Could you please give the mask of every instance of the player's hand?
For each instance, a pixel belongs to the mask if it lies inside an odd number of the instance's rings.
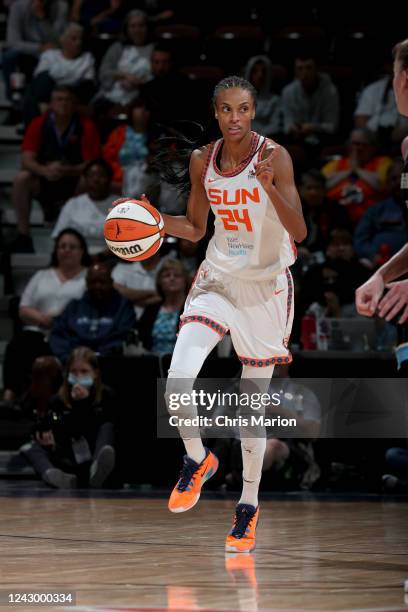
[[[374,274],[369,280],[356,290],[355,299],[356,307],[359,314],[370,317],[373,316],[377,308],[379,302],[384,290],[384,282],[380,274]]]
[[[121,198],[116,199],[118,200],[113,201],[111,206],[108,210],[108,212],[111,212],[115,206],[116,207],[118,205],[133,199],[130,197],[123,197]],[[145,194],[141,194],[140,200],[146,203],[151,205],[151,203]]]
[[[133,198],[127,197],[121,197],[123,198],[119,198],[113,201],[111,206],[112,207],[108,208],[108,212],[110,212],[118,205],[128,201],[129,200]]]
[[[151,205],[152,206],[153,206],[145,194],[141,194],[140,200],[147,204]]]
[[[387,284],[386,286],[389,290],[387,293],[379,303],[379,315],[389,321],[395,317],[399,313],[403,310],[403,311],[397,323],[401,324],[408,320],[408,280],[404,280],[402,281],[392,282]]]
[[[279,154],[280,150],[280,145],[274,145],[273,149],[266,159],[256,164],[255,165],[255,170],[256,176],[258,180],[265,189],[271,186],[274,178],[274,169],[273,165],[274,161]]]

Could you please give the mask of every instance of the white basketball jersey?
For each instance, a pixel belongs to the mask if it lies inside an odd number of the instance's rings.
[[[223,138],[209,145],[209,151],[202,179],[215,219],[215,232],[207,248],[206,258],[212,266],[235,277],[251,280],[267,280],[276,276],[296,260],[296,248],[293,240],[280,221],[273,204],[255,175],[255,166],[261,159],[266,139],[252,132],[250,152],[247,158],[237,167],[223,173],[217,165],[217,158],[222,145]]]

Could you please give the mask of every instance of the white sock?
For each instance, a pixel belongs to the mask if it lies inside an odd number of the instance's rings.
[[[243,477],[243,486],[241,496],[238,504],[249,504],[257,508],[258,504],[258,493],[260,480],[252,482],[247,481]]]
[[[243,438],[241,442],[243,466],[243,487],[241,496],[238,503],[250,504],[256,508],[258,505],[258,491],[261,478],[263,461],[266,445],[266,438]]]
[[[186,450],[187,455],[192,459],[198,463],[201,463],[204,459],[206,455],[206,452],[201,439],[199,438],[194,438],[190,439],[182,439]]]
[[[245,437],[245,428],[240,428],[241,438],[241,444],[243,467],[243,488],[239,503],[249,504],[257,508],[258,504],[258,494],[262,471],[263,462],[266,446],[266,432],[264,437]],[[255,368],[243,366],[241,379],[257,380],[256,386],[260,392],[267,392],[269,387],[269,383],[273,373],[274,366],[263,368]]]

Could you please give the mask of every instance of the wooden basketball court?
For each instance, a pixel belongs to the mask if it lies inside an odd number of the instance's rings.
[[[58,492],[38,491],[36,495],[1,497],[1,590],[34,592],[60,589],[76,592],[76,606],[46,607],[54,610],[71,609],[77,611],[107,609],[163,611],[284,611],[288,610],[387,611],[408,610],[404,600],[404,580],[408,578],[408,518],[405,504],[391,501],[372,501],[270,500],[262,502],[257,551],[251,555],[225,555],[223,547],[224,537],[231,524],[234,500],[212,500],[204,496],[196,507],[187,513],[175,515],[168,512],[165,499],[115,498],[61,496]],[[1,606],[0,610],[38,610],[42,608],[26,606]]]

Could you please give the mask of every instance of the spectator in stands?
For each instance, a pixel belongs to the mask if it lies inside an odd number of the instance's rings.
[[[103,235],[103,228],[107,213],[114,200],[120,198],[118,194],[112,195],[111,190],[112,170],[109,164],[103,159],[96,159],[87,163],[83,172],[85,192],[68,200],[62,208],[52,233],[53,239],[64,229],[68,227],[76,229],[82,233],[92,253],[106,252],[106,245]]]
[[[49,111],[33,120],[30,124],[25,135],[22,147],[22,169],[17,174],[13,182],[12,201],[16,211],[18,235],[12,247],[13,252],[33,252],[33,246],[30,234],[29,222],[32,198],[36,197],[42,205],[46,221],[53,221],[57,217],[61,205],[74,194],[78,186],[79,178],[87,162],[100,156],[100,142],[96,127],[90,119],[78,115],[74,95],[67,86],[58,86],[53,89]]]
[[[336,201],[347,208],[351,220],[354,226],[358,222],[367,208],[383,198],[386,179],[388,169],[392,162],[389,157],[377,155],[378,141],[374,133],[366,128],[359,128],[352,131],[349,143],[349,154],[326,164],[322,169],[322,173],[326,176],[329,199]]]
[[[41,418],[47,414],[50,400],[58,391],[62,383],[63,377],[63,372],[61,363],[57,358],[51,355],[43,355],[36,358],[32,365],[29,387],[19,402],[19,407],[22,413],[33,420]]]
[[[408,240],[408,232],[405,205],[401,195],[401,174],[403,170],[403,162],[399,159],[394,161],[388,170],[387,179],[387,190],[389,198],[371,206],[367,209],[357,226],[354,235],[354,247],[358,257],[365,260],[370,267],[376,268],[383,264],[406,244]]]
[[[352,235],[346,229],[337,229],[332,231],[326,253],[326,261],[311,267],[306,273],[303,280],[300,299],[301,305],[299,310],[304,311],[313,303],[317,302],[322,308],[322,315],[329,317],[349,317],[356,316],[354,301],[354,290],[363,283],[369,275],[369,270],[359,262],[353,249]]]
[[[140,92],[151,115],[152,124],[161,126],[171,126],[175,121],[196,118],[194,106],[191,99],[192,93],[191,81],[187,76],[179,72],[174,64],[173,56],[169,48],[161,43],[155,46],[151,58],[151,68],[152,78],[142,85]]]
[[[34,77],[26,91],[23,106],[23,119],[25,125],[47,108],[49,103],[51,93],[56,85],[67,85],[71,87],[79,102],[84,105],[88,104],[95,91],[95,61],[91,53],[82,51],[83,39],[83,29],[81,25],[69,22],[60,39],[61,49],[49,49],[42,54],[34,73]]]
[[[252,122],[252,129],[257,132],[265,136],[274,138],[282,132],[282,111],[280,97],[271,91],[271,68],[272,64],[269,58],[263,55],[258,55],[249,59],[244,70],[244,78],[248,80],[255,88],[257,92],[257,101],[255,118]]]
[[[326,180],[323,174],[317,169],[312,169],[302,174],[301,181],[300,192],[304,216],[308,231],[307,238],[298,248],[299,254],[306,259],[310,258],[311,253],[321,252],[325,252],[329,241],[330,233],[337,228],[343,228],[350,229],[350,221],[346,209],[334,202],[329,202],[327,195]]]
[[[86,278],[87,290],[82,298],[71,301],[62,313],[54,322],[49,339],[49,343],[52,353],[64,363],[72,351],[79,346],[87,346],[100,355],[105,355],[121,352],[122,346],[130,331],[134,328],[136,320],[131,302],[121,296],[114,288],[110,268],[104,264],[94,264],[88,270]]]
[[[96,488],[100,488],[114,468],[115,462],[114,440],[115,398],[113,392],[102,383],[100,371],[95,353],[86,347],[78,347],[72,353],[69,358],[63,383],[59,393],[50,400],[47,414],[38,419],[32,441],[22,446],[20,450],[44,481],[51,486],[58,488],[70,488],[87,485]]]
[[[2,65],[8,99],[12,100],[11,74],[21,71],[25,76],[26,80],[29,81],[41,53],[58,45],[59,37],[66,25],[68,14],[68,3],[64,0],[16,0],[10,7],[7,23],[6,46],[2,53]]]
[[[139,93],[139,89],[142,84],[151,78],[150,60],[153,48],[153,44],[147,42],[148,38],[148,27],[146,15],[142,10],[132,10],[127,15],[124,22],[122,39],[112,44],[107,51],[102,60],[99,73],[101,88],[99,95],[111,105],[118,105],[123,107],[130,103]]]
[[[145,348],[159,354],[172,353],[176,342],[179,320],[190,284],[190,277],[180,261],[168,259],[164,262],[157,275],[156,288],[162,299],[158,304],[147,306],[138,324],[140,338]]]
[[[9,343],[6,349],[3,368],[4,392],[4,400],[14,401],[22,396],[28,387],[32,365],[36,357],[50,353],[47,338],[55,317],[61,314],[68,303],[73,299],[80,298],[85,290],[85,280],[86,268],[90,263],[90,259],[85,241],[82,235],[74,229],[65,229],[56,237],[54,249],[49,267],[34,274],[22,294],[19,307],[19,316],[23,324],[23,329]]]
[[[284,123],[284,131],[293,142],[315,147],[331,139],[337,130],[339,121],[339,97],[337,89],[328,74],[318,71],[316,60],[309,56],[300,56],[295,59],[295,79],[282,89],[282,104]]]
[[[125,8],[126,2],[123,0],[73,0],[71,10],[70,17],[72,21],[79,22],[85,27],[86,31],[94,35],[103,33],[116,35],[120,32],[125,16]]]
[[[364,88],[359,97],[357,106],[354,112],[354,124],[356,128],[366,127],[377,135],[380,145],[384,152],[390,151],[394,141],[398,141],[398,147],[403,137],[408,131],[408,118],[398,113],[395,100],[392,83],[393,78],[391,65],[387,65],[386,74],[379,79],[368,85]]]
[[[315,393],[304,384],[290,380],[289,375],[289,365],[284,364],[276,367],[276,376],[280,379],[279,386],[283,392],[283,400],[280,406],[272,410],[272,416],[278,416],[289,418],[296,417],[296,427],[298,434],[296,438],[282,439],[275,437],[273,431],[268,432],[266,447],[262,470],[264,486],[270,484],[272,488],[276,487],[310,489],[320,477],[320,468],[315,459],[313,443],[319,435],[321,419],[321,408],[319,400]],[[276,392],[276,387],[271,386],[270,393]],[[298,437],[301,433],[305,438]]]
[[[106,143],[103,148],[103,156],[111,166],[113,173],[113,188],[121,194],[123,186],[123,194],[129,195],[129,183],[135,182],[134,175],[144,173],[146,166],[146,159],[149,153],[149,124],[150,114],[141,98],[137,98],[130,103],[127,114],[128,119],[126,124],[121,125],[114,129],[109,136]],[[126,180],[123,179],[125,174],[127,175]]]
[[[159,251],[151,257],[145,260],[132,262],[121,262],[116,264],[112,271],[112,275],[115,289],[120,292],[123,297],[129,300],[134,304],[136,316],[139,319],[145,307],[149,305],[158,303],[162,300],[156,289],[156,277],[161,265],[161,261]]]

